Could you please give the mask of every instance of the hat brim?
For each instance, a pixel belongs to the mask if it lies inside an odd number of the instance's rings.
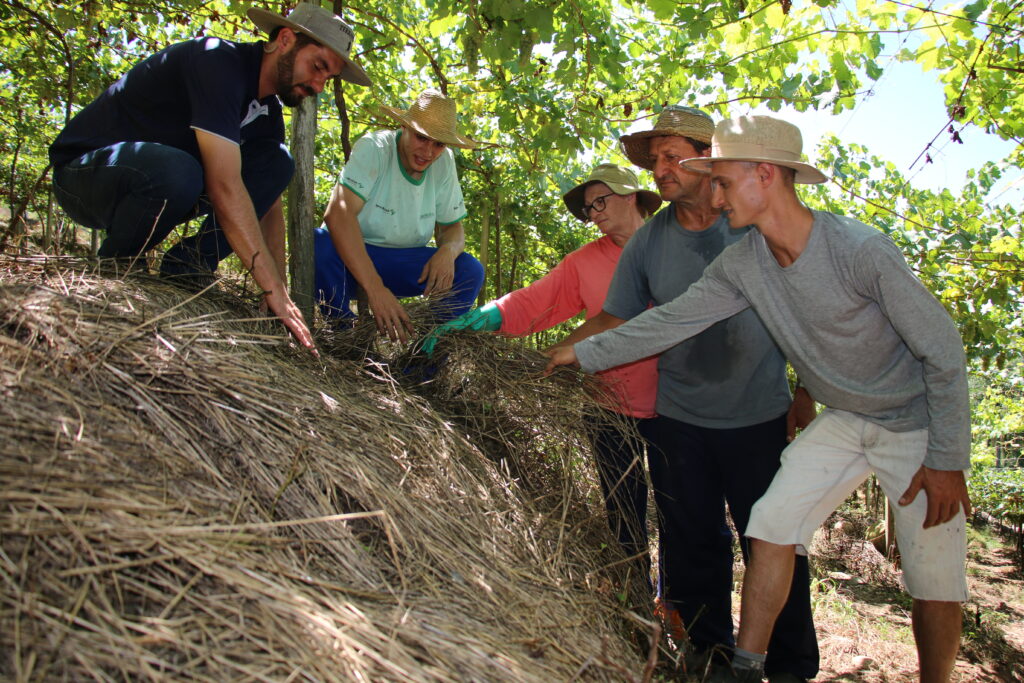
[[[460,135],[456,132],[440,131],[429,131],[419,123],[408,116],[408,111],[382,105],[381,111],[402,125],[407,126],[432,139],[450,146],[466,149],[475,149],[481,144],[469,137]]]
[[[644,208],[649,216],[657,212],[663,201],[659,194],[648,190],[638,189],[605,180],[596,179],[585,182],[571,189],[563,195],[563,201],[571,214],[585,223],[588,219],[582,210],[586,188],[595,183],[603,183],[616,194],[622,196],[633,194],[637,194],[637,203]]]
[[[689,135],[676,129],[656,129],[625,135],[619,138],[620,146],[626,157],[635,165],[646,170],[653,170],[654,160],[650,153],[649,138],[671,136],[690,138],[710,145],[710,139],[705,139],[706,136],[695,132]]]
[[[740,156],[742,157],[697,157],[683,160],[678,163],[688,170],[707,175],[711,175],[711,163],[718,161],[746,161],[758,163],[767,163],[790,168],[796,171],[794,182],[801,184],[819,184],[827,181],[829,177],[816,168],[806,163],[763,157]]]
[[[342,79],[355,84],[365,86],[372,86],[372,81],[360,65],[350,57],[333,48],[330,44],[324,42],[308,28],[289,20],[282,16],[261,8],[249,8],[246,13],[249,19],[261,30],[269,34],[277,27],[286,27],[306,35],[338,55],[343,60],[344,65],[339,75]]]

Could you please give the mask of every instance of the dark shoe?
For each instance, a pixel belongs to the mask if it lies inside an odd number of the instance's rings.
[[[216,280],[216,274],[204,266],[177,258],[169,252],[164,255],[161,263],[160,272],[161,277],[170,283],[175,284],[191,291],[201,291],[211,286]]]
[[[806,683],[807,679],[798,676],[789,672],[775,672],[767,676],[768,683]]]
[[[718,665],[713,668],[710,676],[706,679],[707,683],[762,683],[764,673],[760,670],[742,669],[737,669],[729,665]]]
[[[129,274],[145,274],[149,272],[147,256],[143,254],[135,257],[100,257],[96,263],[96,269],[98,273],[106,277],[121,278]]]
[[[683,664],[684,672],[689,676],[701,681],[705,680],[713,669],[711,654],[710,650],[697,650],[689,646],[683,656]]]

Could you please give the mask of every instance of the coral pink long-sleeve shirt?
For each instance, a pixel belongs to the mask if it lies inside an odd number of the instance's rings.
[[[569,319],[585,310],[587,320],[601,311],[622,250],[610,237],[604,236],[569,254],[545,276],[526,287],[509,293],[497,300],[496,304],[502,315],[501,333],[511,336],[520,336],[544,330]],[[598,373],[608,386],[617,401],[609,408],[637,418],[653,417],[657,386],[657,357],[653,356]]]

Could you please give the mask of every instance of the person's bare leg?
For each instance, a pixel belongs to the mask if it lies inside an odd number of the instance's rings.
[[[912,611],[913,630],[918,652],[921,683],[944,683],[949,680],[955,661],[959,646],[962,626],[962,611],[960,602],[934,601],[914,599]]]
[[[740,649],[759,654],[766,653],[774,624],[787,599],[794,569],[795,545],[779,545],[751,537],[751,552],[743,583],[741,603],[741,615],[737,645]]]

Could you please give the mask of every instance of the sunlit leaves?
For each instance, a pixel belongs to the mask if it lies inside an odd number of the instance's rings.
[[[815,205],[855,217],[891,235],[925,284],[943,301],[958,324],[970,357],[992,360],[1006,353],[1013,336],[1006,331],[1020,325],[1024,312],[1022,285],[1024,281],[1024,252],[1021,247],[1022,215],[1012,207],[987,204],[984,199],[1001,170],[993,163],[974,173],[960,192],[918,190],[909,186],[906,179],[891,165],[869,155],[861,146],[828,139],[819,152],[842,190],[835,185],[809,189],[807,197]]]
[[[893,60],[915,61],[944,83],[950,113],[959,126],[971,121],[1005,137],[1024,138],[1024,100],[1019,67],[1022,18],[1018,6],[1003,0],[975,0],[961,7],[825,0],[793,3],[786,12],[779,0],[358,0],[344,3],[344,14],[357,31],[356,54],[375,81],[373,88],[344,87],[349,142],[374,126],[389,125],[376,115],[381,104],[406,106],[424,86],[442,87],[458,101],[461,129],[492,146],[458,155],[470,213],[466,221],[470,248],[479,254],[482,216],[490,219],[491,281],[503,291],[550,265],[552,258],[593,235],[567,216],[559,198],[562,191],[600,161],[623,161],[616,140],[633,126],[645,124],[667,103],[685,103],[708,108],[718,116],[742,114],[759,105],[844,111],[855,106]],[[17,0],[42,19],[36,22],[16,4],[0,3],[0,57],[5,151],[23,140],[18,166],[3,185],[22,196],[45,165],[45,146],[60,127],[69,98],[75,110],[118,77],[134,60],[168,43],[205,31],[249,41],[257,34],[243,14],[249,2],[213,0],[50,2]],[[922,193],[909,186],[893,167],[851,145],[824,154],[832,175],[874,203],[869,205],[842,193],[815,201],[893,234],[927,284],[940,294],[973,340],[976,354],[995,357],[1010,321],[1019,315],[1020,241],[1018,213],[985,202],[1008,165],[983,166],[958,193]],[[327,93],[322,97],[317,155],[317,195],[322,205],[342,163],[342,125]],[[2,173],[11,173],[10,158],[4,150]],[[279,11],[282,4],[259,0],[257,4]],[[1021,166],[1021,153],[1006,163]]]

